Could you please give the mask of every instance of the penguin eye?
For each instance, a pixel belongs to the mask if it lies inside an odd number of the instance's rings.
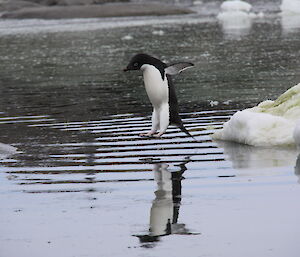
[[[133,64],[134,67],[137,67],[138,65],[137,61],[136,63]]]

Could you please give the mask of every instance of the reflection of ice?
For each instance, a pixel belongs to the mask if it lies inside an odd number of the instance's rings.
[[[297,150],[289,148],[262,148],[230,142],[222,141],[217,141],[218,146],[224,149],[224,153],[227,157],[232,163],[234,168],[240,169],[247,168],[257,168],[280,167],[289,166],[295,162],[297,155]]]
[[[300,14],[298,15],[291,15],[284,13],[282,13],[281,16],[281,23],[282,27],[285,32],[290,32],[296,29],[299,29],[300,27]]]
[[[141,242],[153,242],[158,241],[160,236],[163,236],[173,234],[193,234],[186,229],[185,224],[179,223],[178,222],[179,211],[181,199],[181,180],[183,179],[182,175],[186,169],[185,164],[179,165],[181,169],[177,172],[171,172],[167,169],[168,165],[166,164],[154,164],[153,166],[154,178],[157,184],[157,189],[155,192],[155,198],[152,203],[150,214],[150,223],[149,234],[143,235],[138,236]]]
[[[0,143],[0,159],[4,159],[16,153],[17,149],[14,147],[6,144]]]
[[[223,30],[225,34],[229,34],[237,36],[242,36],[248,34],[251,28],[253,19],[255,14],[250,12],[252,6],[244,1],[236,0],[230,0],[222,3],[221,7],[221,11],[216,18],[221,22]]]
[[[285,32],[289,32],[294,30],[300,28],[300,0],[283,0],[281,6],[280,5],[281,13],[281,21],[282,27]]]

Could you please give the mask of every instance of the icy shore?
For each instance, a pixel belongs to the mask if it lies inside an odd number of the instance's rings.
[[[212,136],[213,139],[231,141],[256,146],[291,146],[297,144],[294,138],[298,138],[298,134],[295,135],[294,131],[297,123],[300,118],[300,83],[288,90],[274,101],[268,100],[261,103],[255,107],[236,112],[229,121],[224,124],[223,128],[215,132]]]

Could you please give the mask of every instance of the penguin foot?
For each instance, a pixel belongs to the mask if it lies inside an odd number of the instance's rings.
[[[154,133],[150,132],[146,133],[142,133],[138,135],[141,137],[152,137]]]
[[[158,138],[159,138],[165,133],[161,133],[160,131],[160,133],[153,135],[153,137]]]

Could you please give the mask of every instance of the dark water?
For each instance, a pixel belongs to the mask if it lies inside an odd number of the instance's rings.
[[[266,191],[265,198],[254,197],[252,211],[257,210],[261,200],[271,201],[271,208],[261,210],[263,218],[270,215],[269,211],[276,211],[273,192],[277,191],[280,204],[285,202],[286,188],[298,192],[296,162],[297,152],[293,149],[263,149],[213,142],[209,135],[218,128],[237,110],[252,106],[266,99],[273,99],[300,81],[300,29],[282,26],[280,16],[271,16],[256,21],[245,31],[224,31],[216,19],[198,20],[193,16],[187,20],[179,17],[176,23],[164,22],[141,26],[130,25],[102,29],[49,32],[10,33],[2,23],[0,34],[0,142],[16,146],[19,152],[10,158],[1,160],[1,175],[5,187],[1,194],[11,200],[3,215],[8,222],[14,222],[16,212],[24,215],[18,233],[7,224],[0,242],[8,256],[13,256],[13,245],[20,239],[20,250],[35,246],[40,239],[26,235],[24,226],[36,207],[45,204],[37,213],[37,218],[45,228],[49,226],[47,219],[57,225],[56,232],[65,218],[58,215],[57,220],[44,216],[48,211],[52,213],[55,208],[64,214],[66,209],[72,217],[66,221],[71,227],[93,208],[99,211],[92,219],[106,232],[104,241],[112,242],[117,236],[123,243],[114,250],[117,255],[127,248],[126,256],[134,253],[129,248],[140,248],[139,241],[145,247],[154,247],[159,238],[147,232],[148,216],[154,217],[158,205],[172,210],[173,220],[165,222],[164,234],[183,234],[197,237],[215,232],[219,235],[226,232],[226,227],[220,231],[207,229],[197,218],[193,208],[204,208],[201,218],[209,223],[211,214],[225,210],[225,215],[233,215],[230,223],[235,227],[237,218],[254,214],[250,211],[245,214],[227,213],[219,198],[235,208],[244,210],[240,201],[254,196],[241,187],[253,180],[252,189],[262,193]],[[183,119],[186,126],[197,139],[188,138],[175,128],[170,127],[163,139],[145,139],[137,136],[141,132],[149,129],[151,108],[139,73],[122,73],[131,56],[139,52],[145,52],[156,56],[168,62],[187,60],[194,63],[195,67],[174,78]],[[75,238],[76,231],[71,230],[62,241],[67,245],[75,243],[89,233],[83,229],[82,235]],[[187,223],[187,228],[177,220],[180,205]],[[43,194],[36,199],[23,193],[54,193],[54,197]],[[96,238],[101,236],[92,231],[90,238],[97,250]],[[196,252],[199,239],[191,239],[192,248]],[[48,254],[60,252],[63,246],[57,246]],[[183,203],[179,200],[182,189],[186,194]],[[231,193],[223,193],[227,187],[238,190]],[[256,254],[268,252],[268,246],[261,251],[258,246]],[[174,239],[187,247],[189,243],[181,239]],[[56,234],[50,228],[50,236],[55,242]],[[165,256],[164,248],[154,256]],[[206,250],[213,256],[227,256]],[[140,251],[136,256],[151,256]],[[105,22],[100,20],[92,20],[90,24]],[[63,207],[69,200],[74,206]],[[85,207],[83,214],[73,214]],[[272,247],[277,244],[275,239],[269,242]],[[270,233],[279,228],[271,225]],[[31,221],[33,228],[37,228],[39,224]],[[279,256],[280,248],[275,254],[263,256]],[[197,191],[201,186],[205,189],[201,194]],[[180,184],[186,177],[185,188]],[[139,217],[133,218],[135,208]],[[236,237],[230,242],[240,242]],[[40,252],[45,252],[45,248],[39,247]],[[46,241],[48,237],[43,234],[42,238]],[[66,193],[63,199],[59,193]],[[28,250],[30,256],[37,256]],[[75,22],[75,27],[83,25]],[[86,221],[89,228],[94,227]],[[240,194],[246,197],[240,200]],[[285,249],[292,249],[287,244]],[[153,190],[156,197],[153,201]]]

